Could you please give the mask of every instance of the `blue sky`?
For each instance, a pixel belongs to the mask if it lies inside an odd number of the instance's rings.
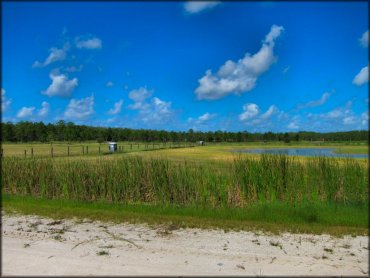
[[[324,132],[368,129],[368,2],[122,2],[6,2],[2,2],[2,122],[22,120],[52,122],[63,120],[85,125],[174,130],[214,130],[259,132],[314,131]]]

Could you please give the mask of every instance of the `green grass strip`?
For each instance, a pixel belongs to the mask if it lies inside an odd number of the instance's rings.
[[[2,210],[8,213],[34,214],[54,218],[76,218],[80,219],[87,218],[92,220],[111,221],[117,223],[127,222],[134,223],[147,223],[151,225],[162,224],[170,224],[179,227],[220,228],[226,230],[260,230],[273,233],[287,232],[308,233],[320,234],[325,233],[337,236],[346,234],[359,235],[368,235],[368,205],[348,205],[328,203],[302,203],[298,205],[294,205],[278,202],[273,203],[257,204],[243,208],[219,208],[215,209],[194,207],[186,207],[163,205],[129,204],[122,204],[103,202],[86,202],[67,200],[52,200],[33,197],[2,194]]]

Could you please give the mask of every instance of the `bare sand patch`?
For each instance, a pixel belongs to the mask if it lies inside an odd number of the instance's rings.
[[[278,235],[270,235],[262,232],[234,231],[190,229],[176,229],[170,226],[151,226],[143,224],[132,224],[126,223],[118,224],[95,221],[66,219],[56,220],[38,216],[2,215],[2,275],[115,275],[244,275],[333,275],[337,276],[344,275],[369,276],[369,241],[367,236],[345,236],[338,238],[327,235],[296,234],[286,233]]]

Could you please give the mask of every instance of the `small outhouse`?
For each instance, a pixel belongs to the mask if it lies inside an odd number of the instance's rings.
[[[109,151],[112,152],[116,152],[117,150],[117,143],[115,142],[108,142]]]

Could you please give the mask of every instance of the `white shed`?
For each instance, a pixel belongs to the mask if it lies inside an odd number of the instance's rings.
[[[115,142],[108,142],[109,151],[112,152],[116,152],[117,150],[117,143]]]

